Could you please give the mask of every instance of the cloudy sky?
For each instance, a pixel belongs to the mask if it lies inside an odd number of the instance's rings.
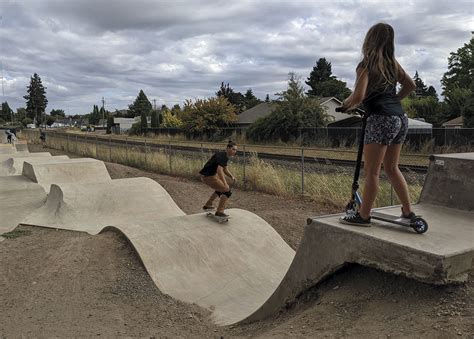
[[[396,31],[396,56],[408,73],[414,74],[416,70],[427,85],[433,85],[440,94],[440,78],[447,69],[447,57],[470,40],[474,25],[474,2],[461,0],[363,1],[238,0],[232,1],[188,0],[0,0],[0,58],[3,70],[3,99],[14,109],[25,106],[24,96],[31,76],[37,72],[47,88],[48,112],[52,109],[64,109],[67,114],[82,114],[90,112],[94,104],[100,105],[103,96],[107,110],[125,109],[135,98],[142,88],[152,103],[156,100],[156,106],[182,104],[184,100],[214,96],[221,82],[229,83],[234,90],[244,93],[250,87],[256,96],[263,99],[267,93],[274,99],[274,93],[285,90],[289,72],[294,72],[306,80],[317,59],[324,57],[331,62],[333,75],[353,86],[356,65],[361,57],[360,49],[365,33],[371,25],[381,21],[391,24]]]

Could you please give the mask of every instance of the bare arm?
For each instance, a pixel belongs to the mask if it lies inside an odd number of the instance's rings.
[[[397,80],[401,85],[402,86],[400,90],[397,94],[397,95],[400,100],[400,101],[407,96],[413,91],[415,90],[416,86],[414,82],[411,78],[397,62],[398,68],[397,76]]]
[[[223,171],[225,175],[226,175],[233,180],[235,180],[235,178],[231,172],[226,168],[228,167],[224,167]]]
[[[356,80],[353,93],[347,98],[343,101],[343,106],[345,110],[350,110],[355,108],[365,99],[368,82],[368,74],[366,69],[358,68],[356,75]]]

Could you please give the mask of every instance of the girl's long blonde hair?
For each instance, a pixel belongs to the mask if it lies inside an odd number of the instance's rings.
[[[396,86],[398,67],[394,54],[394,31],[392,27],[385,23],[378,23],[370,28],[366,35],[362,48],[363,59],[359,66],[367,70],[369,79],[368,91],[369,93],[375,90],[391,85]]]

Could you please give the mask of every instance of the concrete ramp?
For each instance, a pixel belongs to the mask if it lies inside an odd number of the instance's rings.
[[[16,152],[18,153],[10,154],[0,154],[0,162],[12,158],[22,158],[26,157],[30,158],[37,157],[51,157],[51,154],[48,152],[40,152],[32,153],[20,152]]]
[[[18,141],[15,141],[14,146],[17,151],[18,152],[22,152],[29,153],[28,145],[27,142],[22,140],[20,141],[16,140]]]
[[[11,144],[0,144],[0,154],[12,154],[17,153],[17,151],[15,147]]]
[[[47,195],[43,187],[22,176],[0,176],[0,234],[13,230],[28,214],[44,205]]]
[[[79,159],[71,159],[59,160],[46,163],[30,162],[24,162],[22,175],[28,178],[32,181],[38,183],[48,190],[51,184],[71,183],[103,182],[112,180],[103,162],[92,158],[81,158]]]
[[[87,232],[91,234],[98,234],[105,226],[121,224],[139,224],[147,221],[185,215],[174,202],[166,190],[152,179],[146,178],[131,178],[127,179],[120,179],[94,183],[52,184],[46,203],[23,220],[21,223],[54,228],[65,228],[71,230]]]
[[[29,164],[36,163],[40,163],[57,162],[58,160],[62,160],[69,159],[69,157],[64,155],[62,156],[52,156],[48,153],[46,153],[50,156],[39,156],[29,157],[28,155],[35,153],[25,153],[23,157],[11,157],[7,159],[0,162],[0,176],[7,175],[22,175],[24,161],[31,163]]]

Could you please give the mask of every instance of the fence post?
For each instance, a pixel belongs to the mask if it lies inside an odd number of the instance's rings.
[[[305,149],[301,148],[301,184],[302,194],[304,194],[304,150]]]
[[[112,162],[111,153],[111,136],[109,136],[109,162]]]
[[[99,159],[98,152],[98,138],[96,134],[95,139],[95,147],[96,145],[95,150],[96,151],[95,154],[96,152],[95,157],[97,159]]]
[[[76,133],[76,137],[75,140],[76,138],[75,143],[75,153],[78,154],[79,154],[78,151],[78,136]]]
[[[147,167],[147,145],[146,138],[144,139],[145,155],[145,170]]]
[[[128,138],[126,135],[125,142],[125,146],[126,158],[126,162],[125,162],[128,166]]]
[[[67,152],[69,152],[69,133],[67,136]]]
[[[169,161],[170,175],[172,172],[172,160],[171,145],[171,140],[169,140]]]
[[[201,167],[205,166],[204,165],[204,156],[203,147],[203,143],[201,143]]]
[[[243,185],[244,191],[246,188],[246,154],[245,143],[243,146]]]
[[[393,206],[393,187],[394,186],[390,185],[390,196],[391,200],[390,205]]]

